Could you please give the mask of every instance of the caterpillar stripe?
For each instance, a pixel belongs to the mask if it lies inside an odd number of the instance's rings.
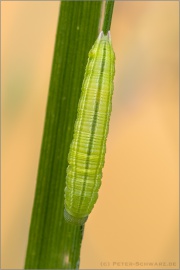
[[[66,220],[72,223],[81,225],[86,221],[88,216],[92,210],[98,197],[98,191],[101,185],[102,171],[104,164],[106,148],[106,141],[109,127],[109,123],[112,105],[113,83],[114,75],[115,71],[114,67],[115,63],[115,56],[112,47],[110,35],[110,31],[106,36],[101,32],[98,37],[89,53],[88,61],[83,82],[81,95],[78,106],[77,118],[75,123],[73,139],[70,148],[68,159],[69,165],[67,169],[65,196],[65,210],[64,215]]]

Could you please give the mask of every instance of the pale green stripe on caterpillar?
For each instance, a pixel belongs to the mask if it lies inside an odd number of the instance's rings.
[[[72,144],[71,142],[68,158],[69,165],[67,169],[65,196],[65,211],[64,215],[66,220],[72,223],[80,225],[84,224],[90,212],[91,212],[98,197],[98,191],[101,185],[102,171],[104,164],[106,148],[106,141],[109,127],[109,123],[112,105],[113,83],[115,68],[115,56],[112,47],[110,35],[109,31],[106,36],[102,31],[98,37],[89,53],[89,56],[82,87],[82,91],[79,102],[78,109],[77,118],[75,123],[73,139]]]

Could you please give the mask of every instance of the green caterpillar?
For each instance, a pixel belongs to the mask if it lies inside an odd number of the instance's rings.
[[[66,221],[80,225],[84,224],[93,208],[98,196],[98,191],[101,185],[102,171],[104,164],[106,148],[106,141],[109,127],[109,123],[112,106],[113,82],[115,71],[115,56],[112,47],[110,35],[109,31],[106,36],[102,31],[98,37],[89,53],[89,57],[85,72],[82,88],[81,96],[79,101],[77,118],[75,123],[73,140],[71,144],[68,159],[69,165],[67,169],[65,196],[65,207],[64,216]]]

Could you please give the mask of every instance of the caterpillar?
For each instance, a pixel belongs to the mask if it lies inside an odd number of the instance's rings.
[[[115,57],[111,42],[110,31],[106,35],[102,32],[101,32],[90,51],[87,65],[85,71],[81,94],[78,106],[78,110],[77,117],[74,128],[74,133],[68,156],[68,162],[69,164],[67,169],[65,193],[65,207],[64,216],[66,221],[78,225],[83,225],[91,212],[98,197],[98,191],[101,185],[102,171],[104,164],[106,148],[106,141],[109,127],[109,123],[112,106],[113,82],[115,71]]]

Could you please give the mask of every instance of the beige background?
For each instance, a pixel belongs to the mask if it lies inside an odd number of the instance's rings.
[[[113,45],[116,56],[115,90],[113,100],[113,109],[107,145],[106,163],[103,172],[103,184],[99,194],[99,199],[86,225],[81,254],[81,268],[131,269],[136,268],[163,269],[178,268],[178,135],[178,6],[178,2],[164,1],[137,1],[130,2],[120,1],[115,3],[115,7],[111,32]],[[44,1],[14,1],[1,3],[2,13],[1,24],[2,36],[2,268],[23,268],[34,192],[42,134],[55,35],[58,15],[59,2]],[[149,262],[154,265],[148,266],[142,265]],[[165,266],[155,265],[155,263],[167,265]]]

